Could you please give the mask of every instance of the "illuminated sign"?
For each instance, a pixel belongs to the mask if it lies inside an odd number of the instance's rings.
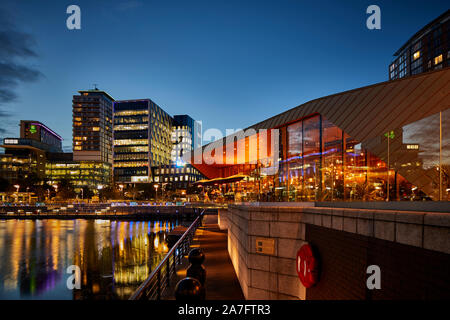
[[[18,139],[4,139],[4,144],[16,144],[20,143],[18,141]]]
[[[417,144],[409,144],[406,146],[408,150],[417,150],[419,149],[419,145]]]
[[[34,134],[38,131],[37,130],[35,125],[30,125],[30,130],[29,128],[30,133]]]

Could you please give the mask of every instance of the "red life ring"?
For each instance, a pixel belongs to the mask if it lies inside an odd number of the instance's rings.
[[[319,262],[318,258],[314,254],[314,252],[312,248],[309,244],[305,244],[298,250],[297,255],[296,266],[298,275],[302,284],[307,288],[313,287],[319,280]]]

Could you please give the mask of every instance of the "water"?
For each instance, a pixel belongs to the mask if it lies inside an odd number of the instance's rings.
[[[168,251],[166,239],[169,231],[177,225],[178,221],[119,221],[97,220],[65,220],[49,219],[47,220],[0,220],[0,299],[127,299],[159,263]],[[81,290],[69,290],[66,283],[71,274],[67,273],[67,268],[73,264],[81,268]]]

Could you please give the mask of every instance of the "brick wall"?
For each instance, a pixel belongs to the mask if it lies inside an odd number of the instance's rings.
[[[450,298],[450,214],[444,213],[413,212],[382,210],[323,208],[300,206],[279,207],[275,206],[233,205],[226,211],[219,212],[223,228],[228,228],[228,250],[246,298],[252,299],[446,299]],[[306,240],[318,249],[322,263],[321,281],[314,287],[307,289],[302,286],[296,272],[295,261],[297,251]],[[367,265],[377,264],[381,270],[381,290],[370,290],[366,289]],[[257,239],[271,239],[274,243],[274,252],[269,254],[258,253],[255,244]]]
[[[314,245],[320,253],[322,264],[321,280],[316,286],[307,290],[306,300],[346,299],[450,299],[450,255],[439,252],[342,231],[332,230],[327,228],[306,224],[306,240]],[[366,286],[367,275],[366,270],[368,265],[379,265],[381,272],[381,290],[368,290]]]

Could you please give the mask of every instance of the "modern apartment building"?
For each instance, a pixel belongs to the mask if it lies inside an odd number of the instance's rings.
[[[96,88],[92,90],[85,90],[77,91],[81,94],[73,96],[73,157],[75,161],[98,161],[112,163],[112,148],[113,144],[112,135],[112,111],[114,99],[107,93]]]
[[[96,88],[91,90],[80,90],[78,95],[73,95],[73,159],[59,159],[57,156],[47,168],[50,173],[51,179],[55,179],[55,175],[54,166],[70,166],[70,171],[74,173],[67,176],[75,186],[86,186],[94,190],[100,187],[111,184],[112,180],[113,146],[113,105],[114,99],[106,92]]]
[[[450,55],[449,39],[450,35],[450,10],[447,11],[421,29],[415,34],[402,46],[393,54],[396,58],[389,66],[389,80],[393,80],[421,73],[444,68],[449,67]]]
[[[152,174],[151,167],[166,164],[170,162],[172,119],[166,112],[150,99],[141,99],[137,100],[123,100],[114,102],[114,178],[116,183],[143,183],[152,181]]]

